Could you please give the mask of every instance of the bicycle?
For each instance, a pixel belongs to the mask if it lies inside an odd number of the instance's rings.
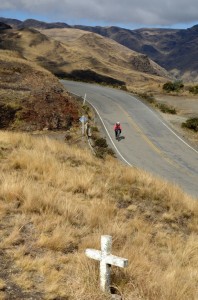
[[[119,129],[117,130],[116,131],[116,140],[119,140],[121,134],[121,130]]]

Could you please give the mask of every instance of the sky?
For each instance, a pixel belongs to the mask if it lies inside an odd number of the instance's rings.
[[[70,25],[106,26],[116,26],[130,29],[134,29],[146,27],[151,28],[188,28],[198,24],[198,4],[197,0],[129,0],[44,0],[4,0],[0,2],[0,17],[13,18],[23,21],[27,19],[31,18],[47,22],[64,22]]]

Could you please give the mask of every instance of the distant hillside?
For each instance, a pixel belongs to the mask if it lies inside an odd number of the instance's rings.
[[[93,32],[112,39],[134,51],[145,54],[161,66],[179,77],[181,77],[185,80],[194,80],[198,81],[198,60],[197,56],[198,42],[198,25],[188,29],[147,29],[147,28],[132,30],[116,27],[105,27],[95,26],[97,27],[83,26],[73,26],[79,29]]]
[[[13,28],[16,27],[17,29],[19,25],[20,26],[21,23],[22,25],[22,21],[16,19],[8,18],[0,17],[0,22],[5,23],[9,25]]]
[[[52,28],[68,28],[72,27],[67,24],[62,22],[58,22],[50,23],[40,21],[33,19],[28,19],[24,21],[18,21],[20,20],[6,18],[0,17],[0,22],[3,22],[10,25],[11,27],[16,29],[29,28],[49,29]]]
[[[155,63],[146,56],[130,50],[110,39],[105,38],[98,35],[80,30],[68,28],[59,28],[44,30],[39,29],[41,33],[32,28],[24,28],[19,30],[8,30],[7,33],[0,37],[0,48],[12,50],[17,50],[21,55],[27,59],[38,63],[60,77],[69,78],[84,81],[103,83],[116,86],[126,86],[130,89],[149,88],[152,86],[159,88],[160,84],[165,82],[170,76],[167,71]]]
[[[0,50],[0,122],[0,129],[12,129],[28,131],[37,130],[41,130],[45,128],[52,129],[69,129],[73,122],[77,121],[79,117],[78,112],[78,106],[64,90],[58,79],[49,72],[41,67],[22,58],[16,53],[10,51]]]
[[[132,50],[145,55],[162,67],[173,74],[173,75],[186,81],[198,81],[198,61],[197,57],[198,41],[198,24],[188,29],[152,29],[146,28],[131,30],[113,26],[108,27],[94,26],[96,27],[79,25],[71,26],[66,23],[48,23],[30,19],[23,21],[24,22],[18,20],[5,18],[0,18],[0,22],[8,24],[14,28],[35,28],[40,29],[65,28],[74,28],[91,32],[96,33],[109,38]]]
[[[0,31],[8,29],[11,29],[12,27],[2,22],[0,22]]]
[[[152,61],[146,56],[140,54],[133,51],[129,51],[127,48],[120,45],[109,39],[103,38],[99,35],[74,29],[53,29],[49,30],[42,30],[41,32],[49,37],[62,42],[70,49],[73,56],[72,69],[78,69],[84,62],[84,70],[86,65],[93,70],[105,75],[113,76],[113,78],[121,79],[127,82],[127,74],[133,76],[137,76],[137,72],[146,73],[141,75],[147,77],[151,75],[166,77],[169,76],[167,72]],[[80,56],[80,61],[75,60]]]

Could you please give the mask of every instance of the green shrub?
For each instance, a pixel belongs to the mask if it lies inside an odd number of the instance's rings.
[[[163,113],[176,114],[176,109],[173,107],[167,105],[163,103],[160,103],[156,104],[156,108],[157,106]]]
[[[187,122],[182,123],[182,127],[183,127],[193,130],[193,131],[198,132],[198,118],[191,118],[186,121]]]
[[[92,132],[99,132],[99,130],[97,126],[92,126],[91,128]]]
[[[120,89],[124,91],[128,91],[127,87],[125,86],[127,85],[121,85]]]
[[[198,85],[194,86],[189,87],[189,92],[194,94],[198,94]]]
[[[140,93],[139,96],[140,97],[148,102],[152,104],[156,102],[155,101],[153,94],[144,93]]]
[[[6,128],[12,124],[13,124],[17,117],[17,113],[19,113],[22,108],[23,107],[21,107],[14,103],[8,104],[2,104],[4,103],[0,104],[0,129]]]
[[[108,146],[106,140],[107,139],[101,138],[99,138],[95,140],[95,146],[105,148],[109,147]]]
[[[114,153],[108,146],[105,138],[97,137],[95,137],[94,142],[94,150],[97,157],[102,158],[106,158],[104,157],[108,154],[114,156],[116,155]]]
[[[171,82],[170,81],[166,83],[163,86],[163,90],[165,90],[167,92],[179,92],[184,86],[185,85],[181,82],[183,81],[179,81]]]
[[[109,148],[107,148],[107,154],[112,156],[115,157],[116,157],[115,151],[113,149]]]

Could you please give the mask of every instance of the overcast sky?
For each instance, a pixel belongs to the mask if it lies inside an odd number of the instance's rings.
[[[32,18],[43,21],[50,22],[54,22],[59,21],[67,23],[71,25],[114,26],[118,26],[127,28],[154,27],[188,28],[198,23],[198,0],[112,0],[30,0],[1,0],[0,7],[0,17],[15,18],[15,19],[24,20],[28,18]]]

